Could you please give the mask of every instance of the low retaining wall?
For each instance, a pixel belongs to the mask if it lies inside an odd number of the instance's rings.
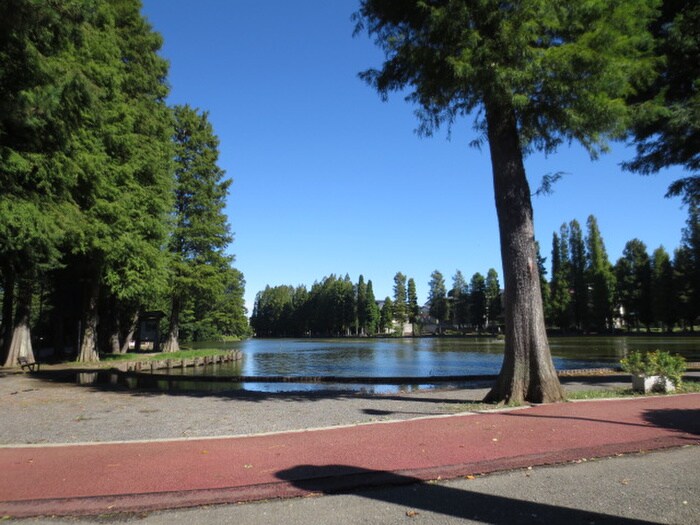
[[[123,362],[116,364],[111,368],[123,372],[131,372],[179,369],[209,365],[226,363],[238,361],[242,359],[242,354],[238,351],[231,351],[225,354],[210,356],[197,357],[186,359],[169,359],[142,361],[133,361]]]

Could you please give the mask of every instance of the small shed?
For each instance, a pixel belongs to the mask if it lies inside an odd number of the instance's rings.
[[[167,315],[161,311],[148,311],[142,313],[139,317],[138,328],[136,334],[135,350],[138,352],[144,346],[152,348],[152,352],[160,352],[160,320]]]

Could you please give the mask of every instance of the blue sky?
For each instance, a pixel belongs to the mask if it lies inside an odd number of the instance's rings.
[[[226,210],[236,240],[229,248],[246,280],[246,303],[251,310],[256,293],[268,284],[310,284],[332,273],[372,279],[378,300],[392,294],[393,278],[398,270],[415,279],[420,301],[426,300],[431,271],[439,269],[449,285],[457,268],[467,277],[493,267],[502,274],[488,148],[479,151],[467,145],[474,137],[471,120],[458,121],[449,140],[446,131],[426,139],[416,136],[415,108],[395,94],[386,103],[356,76],[359,71],[381,65],[382,54],[364,34],[354,38],[351,16],[359,3],[355,0],[266,0],[144,0],[144,14],[165,39],[162,55],[170,61],[170,104],[187,104],[207,111],[220,141],[220,165],[233,180]],[[612,152],[593,162],[579,146],[563,147],[555,156],[532,155],[525,162],[533,192],[546,172],[567,172],[551,196],[533,197],[536,233],[549,264],[552,234],[563,223],[576,218],[584,228],[588,214],[596,215],[611,261],[616,262],[628,240],[637,237],[646,243],[650,253],[661,244],[671,253],[679,244],[687,213],[678,199],[664,199],[667,184],[684,173],[674,169],[647,178],[621,171],[618,163],[631,158],[633,151],[621,144],[612,144]]]

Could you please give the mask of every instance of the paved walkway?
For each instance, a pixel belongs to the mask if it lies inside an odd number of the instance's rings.
[[[75,445],[0,447],[0,515],[20,516],[112,513],[119,511],[137,511],[298,496],[316,492],[332,492],[375,485],[402,485],[422,480],[455,478],[483,473],[700,443],[700,394],[554,404],[501,412],[429,418],[415,420],[242,437]]]

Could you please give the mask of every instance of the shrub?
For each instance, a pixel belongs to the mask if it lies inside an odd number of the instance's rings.
[[[682,376],[686,368],[685,359],[679,355],[672,355],[668,352],[659,350],[643,354],[638,351],[634,351],[620,361],[622,370],[633,375],[642,376],[662,376],[667,378],[677,387],[681,386]]]

